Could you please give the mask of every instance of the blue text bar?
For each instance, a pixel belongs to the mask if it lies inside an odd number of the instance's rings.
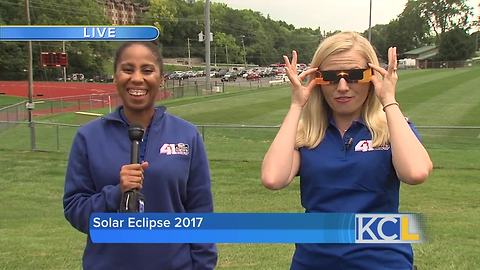
[[[95,213],[90,216],[89,227],[90,239],[95,243],[359,243],[418,243],[423,242],[423,222],[421,216],[416,214],[386,213],[369,213],[365,214],[351,213],[132,213]]]
[[[149,41],[157,39],[159,35],[159,30],[153,26],[104,26],[90,25],[88,26],[0,26],[0,41]]]

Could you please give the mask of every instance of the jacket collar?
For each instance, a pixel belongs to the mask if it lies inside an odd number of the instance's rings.
[[[127,126],[129,125],[124,114],[123,109],[123,105],[117,107],[115,111],[109,114],[102,117],[102,119],[106,120],[107,121],[119,122]],[[155,107],[155,112],[152,121],[149,125],[156,125],[162,118],[166,112],[166,107],[164,106],[157,106],[159,107]]]

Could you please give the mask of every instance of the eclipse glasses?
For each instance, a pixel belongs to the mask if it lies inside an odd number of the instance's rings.
[[[333,84],[339,83],[340,79],[343,78],[349,83],[366,83],[370,82],[373,72],[371,68],[364,69],[357,69],[343,70],[339,70],[319,71],[315,72],[315,78],[316,84],[322,85]]]

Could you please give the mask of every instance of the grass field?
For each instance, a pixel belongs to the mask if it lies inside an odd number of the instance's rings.
[[[29,134],[26,126],[18,125],[0,133],[0,184],[2,188],[0,199],[0,269],[80,269],[85,236],[71,227],[63,216],[62,201],[64,176],[69,146],[76,128],[60,126],[58,139],[55,126],[37,125],[37,144],[40,149],[55,150],[57,139],[61,151],[29,152]],[[419,269],[480,269],[478,250],[480,239],[480,143],[480,129],[430,129],[420,128],[420,133],[434,163],[435,169],[428,181],[420,186],[401,185],[401,212],[421,212],[427,217],[428,239],[426,243],[414,245],[415,263]],[[262,187],[259,178],[261,160],[277,129],[250,129],[206,128],[205,140],[211,168],[215,210],[219,212],[302,212],[299,197],[299,181],[280,191],[269,191]],[[444,125],[455,126],[480,126],[480,67],[468,69],[407,71],[401,72],[397,98],[405,114],[418,126]],[[289,86],[239,91],[212,96],[188,98],[166,101],[168,111],[197,124],[231,124],[276,125],[280,124],[290,101]],[[294,244],[220,244],[218,269],[288,269]],[[79,124],[82,120],[73,114],[64,114],[40,119],[44,121]]]
[[[12,96],[10,96],[0,95],[0,108],[8,106],[25,100],[25,98],[18,97]]]

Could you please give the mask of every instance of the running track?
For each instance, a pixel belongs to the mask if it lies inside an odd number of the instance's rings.
[[[110,83],[107,84],[103,83],[93,83],[71,82],[33,82],[33,94],[35,99],[42,99],[84,95],[97,94],[102,94],[115,93],[116,91],[114,84]],[[6,95],[24,97],[28,97],[28,81],[0,81],[0,95]]]

